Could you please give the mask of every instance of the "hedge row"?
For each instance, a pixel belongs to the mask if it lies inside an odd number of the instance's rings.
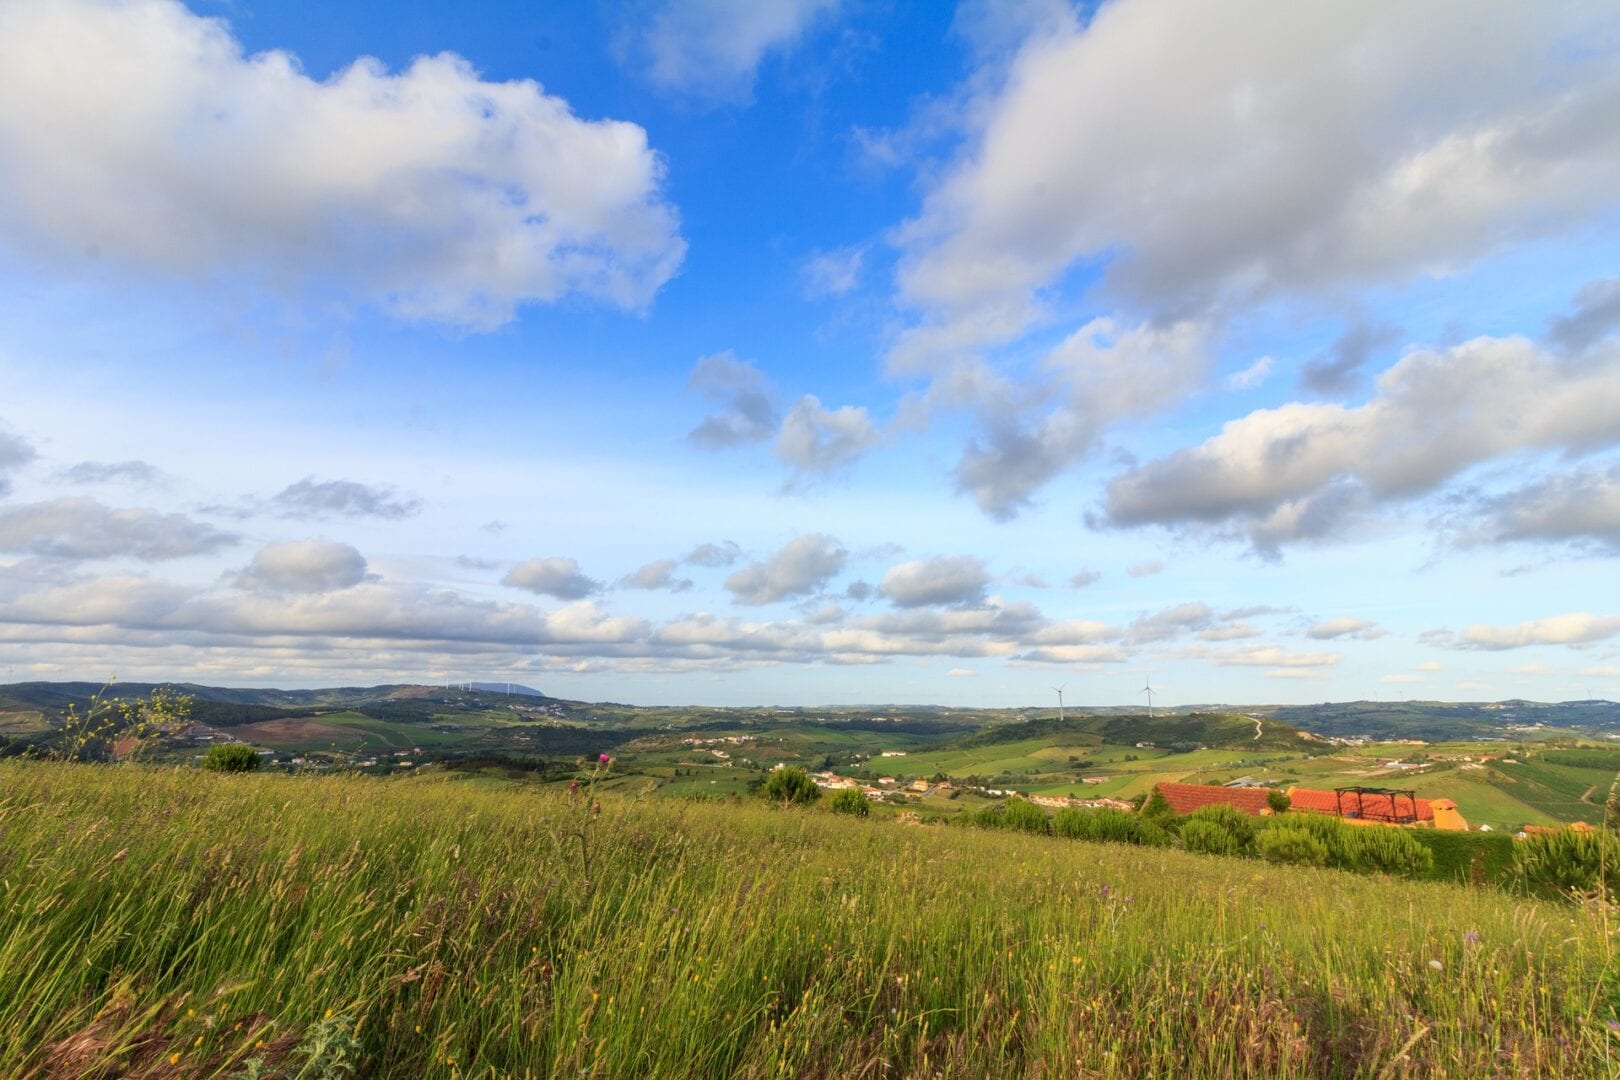
[[[968,824],[1092,841],[1159,847],[1174,846],[1203,854],[1259,858],[1276,863],[1326,867],[1412,878],[1497,886],[1544,898],[1568,898],[1597,893],[1600,877],[1612,898],[1620,899],[1620,839],[1611,831],[1583,832],[1561,830],[1517,840],[1503,834],[1459,833],[1349,825],[1331,816],[1305,813],[1254,818],[1228,806],[1207,806],[1187,816],[1176,815],[1150,801],[1136,815],[1112,809],[1063,809],[1050,819],[1038,805],[1015,798],[965,816]]]

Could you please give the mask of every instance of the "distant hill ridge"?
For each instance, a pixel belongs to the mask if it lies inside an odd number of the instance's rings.
[[[997,724],[952,742],[952,748],[963,749],[1041,738],[1054,745],[1133,744],[1144,741],[1164,748],[1184,744],[1298,750],[1311,738],[1297,728],[1268,717],[1258,723],[1253,718],[1230,712],[1212,712],[1187,715],[1122,716],[1074,715],[1061,720],[1051,716],[1026,721]]]
[[[1515,728],[1540,725],[1620,732],[1620,704],[1598,699],[1546,703],[1514,699],[1500,702],[1358,701],[1304,705],[1187,705],[1156,708],[1151,718],[1134,706],[1091,706],[1074,710],[1061,724],[1044,705],[1031,720],[994,722],[1014,710],[881,705],[807,707],[775,710],[791,714],[834,713],[838,724],[888,730],[893,716],[904,715],[916,734],[948,734],[952,728],[988,721],[992,725],[964,736],[958,744],[965,748],[1050,735],[1056,743],[1188,743],[1298,749],[1300,730],[1323,736],[1362,736],[1377,739],[1417,738],[1432,741],[1512,736]],[[0,685],[0,712],[39,713],[56,720],[72,704],[82,709],[98,691],[113,699],[146,697],[161,685],[194,696],[193,718],[210,725],[227,726],[348,708],[399,720],[426,719],[447,708],[480,711],[528,705],[577,720],[616,723],[649,707],[554,698],[537,689],[518,683],[390,684],[301,689],[219,687],[193,683],[39,681]],[[692,712],[706,714],[711,727],[734,723],[733,716],[760,711],[694,705]],[[1254,716],[1262,719],[1261,738],[1253,739]]]
[[[192,718],[204,724],[227,727],[286,717],[300,717],[335,709],[363,709],[375,715],[427,716],[446,703],[465,708],[487,708],[508,697],[506,684],[473,683],[446,687],[415,684],[387,684],[368,687],[339,687],[296,690],[273,688],[233,688],[184,683],[113,682],[105,684],[77,680],[73,682],[34,682],[0,685],[0,711],[35,711],[59,719],[71,705],[83,710],[91,698],[100,693],[105,701],[144,698],[161,687],[193,696]],[[513,683],[509,694],[532,701],[552,701],[543,692]]]

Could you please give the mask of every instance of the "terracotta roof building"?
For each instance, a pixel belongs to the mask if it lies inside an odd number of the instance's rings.
[[[1204,806],[1227,805],[1254,816],[1268,815],[1272,813],[1267,800],[1267,790],[1259,788],[1230,788],[1208,785],[1193,785],[1161,781],[1156,787],[1177,814],[1189,814]]]
[[[1407,823],[1433,819],[1431,800],[1410,798],[1404,794],[1390,795],[1368,791],[1360,793],[1348,791],[1341,794],[1331,790],[1308,789],[1295,787],[1289,790],[1292,810],[1311,811],[1360,820],[1390,823]]]
[[[1415,798],[1402,793],[1345,790],[1341,792],[1294,787],[1289,789],[1290,810],[1334,815],[1352,823],[1415,824],[1446,830],[1464,831],[1468,827],[1452,800]]]

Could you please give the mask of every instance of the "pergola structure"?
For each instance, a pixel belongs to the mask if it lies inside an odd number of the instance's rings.
[[[1352,786],[1334,788],[1338,817],[1350,819],[1389,821],[1396,824],[1412,824],[1419,820],[1419,813],[1414,790]],[[1401,796],[1407,798],[1410,810],[1405,812],[1400,811],[1398,800]],[[1366,804],[1365,796],[1374,796],[1375,800],[1370,808]]]

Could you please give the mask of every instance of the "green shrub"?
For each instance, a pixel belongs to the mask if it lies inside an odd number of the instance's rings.
[[[1002,827],[1024,832],[1043,833],[1048,832],[1048,823],[1046,814],[1041,808],[1026,800],[1019,798],[1011,798],[1006,802],[1001,821]]]
[[[782,805],[809,804],[820,798],[821,792],[804,769],[796,767],[786,767],[772,771],[760,791],[761,797]]]
[[[1620,838],[1608,830],[1581,832],[1566,828],[1546,833],[1533,834],[1517,842],[1514,851],[1514,877],[1521,888],[1534,895],[1567,899],[1579,894],[1596,894],[1599,890],[1600,864],[1602,869],[1602,885],[1611,902],[1620,898]]]
[[[1364,827],[1348,827],[1344,848],[1349,868],[1364,872],[1379,872],[1414,878],[1430,876],[1435,861],[1432,852],[1407,829],[1368,826]]]
[[[860,817],[867,817],[870,812],[870,804],[864,793],[857,789],[846,789],[839,790],[829,801],[829,807],[833,812]]]
[[[1091,839],[1085,820],[1085,812],[1071,807],[1060,810],[1052,817],[1051,826],[1053,834],[1062,837],[1074,839]]]
[[[1274,826],[1263,830],[1257,835],[1256,846],[1260,855],[1270,862],[1312,866],[1327,866],[1331,857],[1330,849],[1311,829],[1290,824]]]
[[[1286,813],[1291,807],[1291,798],[1286,792],[1274,789],[1268,791],[1266,798],[1268,807],[1276,814]]]
[[[1186,817],[1182,827],[1193,822],[1204,822],[1220,828],[1231,836],[1239,853],[1252,850],[1258,820],[1231,806],[1218,804],[1202,807]]]
[[[260,765],[260,755],[250,746],[239,743],[211,746],[203,757],[203,766],[212,771],[228,773],[239,773],[255,771]]]
[[[1058,812],[1052,820],[1052,829],[1057,835],[1090,841],[1135,844],[1144,844],[1142,823],[1136,816],[1111,808],[1086,809],[1068,808]]]
[[[1186,850],[1206,854],[1236,856],[1242,854],[1242,847],[1236,836],[1216,821],[1200,817],[1195,813],[1183,822],[1180,833],[1182,843]]]
[[[1352,861],[1349,853],[1350,835],[1357,827],[1346,825],[1334,815],[1306,812],[1289,814],[1277,819],[1275,827],[1301,829],[1313,837],[1327,852],[1326,866],[1349,867]]]
[[[1152,847],[1167,847],[1172,845],[1174,841],[1174,835],[1162,825],[1154,821],[1138,819],[1142,846]]]

